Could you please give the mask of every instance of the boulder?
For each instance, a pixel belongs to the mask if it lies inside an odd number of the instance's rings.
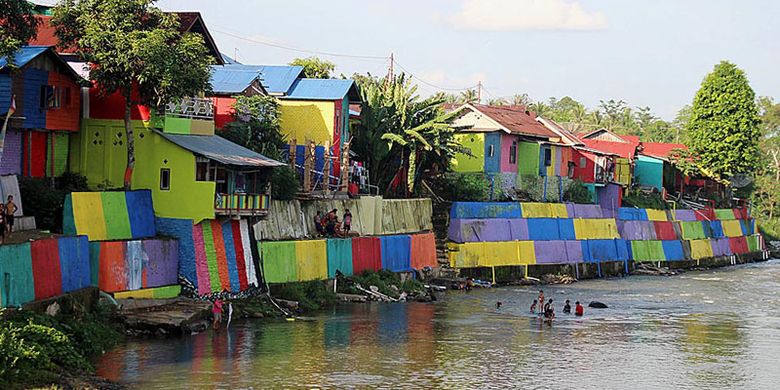
[[[605,309],[609,307],[605,304],[601,302],[595,301],[591,301],[588,306],[588,307],[593,308]]]

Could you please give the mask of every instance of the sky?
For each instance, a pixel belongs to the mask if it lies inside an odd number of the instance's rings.
[[[336,56],[317,54],[337,64],[336,74],[367,73],[385,75],[392,52],[399,71],[411,72],[422,96],[441,90],[453,93],[483,82],[485,99],[526,93],[535,100],[569,96],[594,109],[600,100],[621,99],[635,107],[649,106],[659,116],[670,121],[681,107],[691,102],[703,78],[721,60],[731,61],[745,71],[757,95],[780,99],[780,22],[780,0],[489,0],[339,0],[317,1],[289,0],[160,0],[157,5],[166,10],[200,11],[221,52],[248,64],[284,64],[295,58],[313,55],[311,51],[340,54]],[[272,45],[304,50],[297,52]]]

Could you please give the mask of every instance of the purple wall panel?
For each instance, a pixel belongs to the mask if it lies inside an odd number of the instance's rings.
[[[655,224],[652,221],[618,220],[618,228],[621,238],[628,240],[656,240]]]
[[[732,253],[730,246],[729,238],[721,238],[719,239],[712,239],[711,242],[714,256],[718,256],[731,255]]]
[[[461,230],[463,223],[468,220],[458,219],[450,219],[448,226],[448,233],[447,235],[449,240],[455,242],[460,243],[464,243],[463,237],[461,233]]]
[[[578,241],[565,241],[565,245],[567,254],[567,263],[579,263],[584,262],[581,243]]]
[[[176,284],[178,283],[178,240],[154,240],[144,240],[143,243],[144,250],[148,258],[148,265],[144,264],[144,269],[146,280],[146,287],[150,288]]]
[[[554,264],[567,263],[568,261],[566,250],[565,241],[535,241],[534,243],[536,259],[536,263],[541,264]]]
[[[511,232],[511,236],[510,240],[517,240],[521,241],[528,240],[528,226],[527,219],[509,219],[509,228]]]
[[[4,149],[2,157],[0,160],[0,175],[21,175],[21,165],[22,143],[21,132],[8,129],[5,138]]]
[[[601,207],[600,205],[573,204],[567,204],[567,209],[569,213],[570,218],[604,218]]]
[[[693,221],[697,221],[697,219],[693,210],[675,210],[675,219],[679,221],[686,221],[690,222]]]

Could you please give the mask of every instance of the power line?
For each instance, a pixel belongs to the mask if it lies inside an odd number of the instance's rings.
[[[211,31],[217,32],[234,38],[257,44],[293,51],[311,54],[335,57],[353,58],[357,59],[380,60],[387,60],[388,56],[379,56],[357,55],[311,50],[303,49],[266,41],[255,38],[252,38],[222,30],[212,28]]]
[[[397,66],[411,77],[422,83],[439,90],[450,91],[462,91],[472,89],[477,86],[476,85],[464,88],[454,88],[442,87],[429,82],[416,76],[402,65],[396,61],[394,61],[395,65]]]

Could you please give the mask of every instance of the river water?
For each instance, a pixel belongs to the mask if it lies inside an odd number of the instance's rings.
[[[98,374],[136,388],[394,388],[583,388],[595,389],[704,388],[767,389],[780,387],[780,260],[666,277],[639,276],[614,279],[585,281],[565,286],[544,286],[545,294],[555,300],[558,318],[549,326],[527,312],[539,288],[512,287],[448,293],[446,300],[430,304],[367,304],[343,305],[305,321],[277,322],[243,321],[231,324],[229,331],[163,340],[130,341],[105,354],[98,363]],[[609,309],[586,309],[583,319],[560,313],[564,299],[587,301],[596,300],[609,304]],[[495,309],[496,300],[503,303],[502,309]]]

